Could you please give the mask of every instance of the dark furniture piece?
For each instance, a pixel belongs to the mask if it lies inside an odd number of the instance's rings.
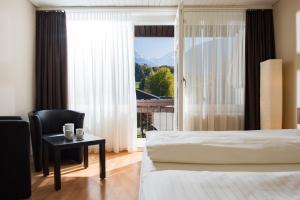
[[[42,137],[44,151],[43,162],[43,172],[44,176],[49,176],[49,161],[48,157],[50,149],[54,150],[54,178],[55,190],[61,190],[61,175],[60,171],[61,159],[61,151],[67,149],[78,147],[84,147],[84,167],[87,168],[88,166],[88,145],[99,145],[99,150],[100,178],[103,179],[106,177],[105,160],[105,139],[100,138],[89,134],[85,134],[83,140],[79,140],[73,139],[72,141],[66,140],[63,134],[59,134],[55,135],[46,135]]]
[[[30,158],[30,139],[29,124],[20,117],[10,116],[0,116],[0,128],[1,142],[0,149],[1,165],[0,176],[1,188],[0,190],[1,198],[6,199],[23,199],[31,197],[31,181]]]
[[[40,172],[42,168],[42,157],[43,153],[42,142],[42,135],[50,135],[54,133],[58,133],[62,132],[62,126],[67,123],[74,123],[74,128],[83,128],[84,117],[84,113],[68,110],[62,110],[58,109],[56,110],[44,110],[32,112],[28,114],[29,119],[30,123],[31,139],[32,145],[33,155],[35,170]],[[79,147],[76,147],[71,149],[67,149],[62,152],[62,158],[66,160],[72,160],[76,161],[81,164],[82,160],[83,154],[83,149]],[[50,159],[53,159],[53,154],[54,153],[50,152]]]
[[[0,120],[21,120],[23,119],[19,116],[0,116]]]

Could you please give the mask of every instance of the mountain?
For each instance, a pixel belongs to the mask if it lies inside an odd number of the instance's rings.
[[[136,51],[135,52],[135,63],[142,64],[140,65],[144,64],[148,64],[147,65],[152,67],[156,65],[155,63],[150,61],[151,60],[146,58]]]
[[[159,66],[163,65],[174,66],[174,53],[172,52],[170,52],[160,57],[156,58],[146,58],[142,55],[139,52],[135,51],[135,62],[139,64],[146,64],[151,67]]]
[[[161,57],[157,58],[152,58],[151,61],[155,63],[158,66],[165,65],[170,66],[174,66],[174,52],[170,52],[166,54]]]

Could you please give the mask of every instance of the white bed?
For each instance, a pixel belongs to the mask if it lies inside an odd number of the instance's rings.
[[[146,147],[143,158],[141,172],[140,200],[190,200],[203,199],[212,200],[219,199],[231,200],[238,199],[254,199],[259,200],[272,199],[300,199],[300,164],[296,162],[292,164],[287,163],[265,164],[215,164],[164,162],[153,162],[149,156]],[[300,139],[300,132],[297,130],[280,130],[278,131],[270,131],[266,133],[262,133],[262,131],[253,131],[250,133],[255,133],[270,134],[271,137],[279,138],[288,143],[288,139],[295,141],[292,145],[292,147],[300,148],[296,140]],[[160,134],[167,136],[174,134],[186,134],[175,132],[154,132],[148,134],[148,138],[153,139]],[[234,132],[242,135],[244,133]]]

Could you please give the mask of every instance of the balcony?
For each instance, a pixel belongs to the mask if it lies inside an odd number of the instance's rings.
[[[137,100],[137,126],[138,130],[137,137],[140,138],[145,138],[145,133],[146,131],[155,130],[164,131],[173,130],[174,128],[174,100],[172,99],[152,99],[150,100]]]

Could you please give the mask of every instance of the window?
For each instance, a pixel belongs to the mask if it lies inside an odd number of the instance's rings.
[[[173,26],[135,26],[135,74],[136,82],[137,104],[137,117],[138,137],[145,137],[145,131],[154,130],[173,130],[174,110],[174,39],[173,34],[174,30]]]

